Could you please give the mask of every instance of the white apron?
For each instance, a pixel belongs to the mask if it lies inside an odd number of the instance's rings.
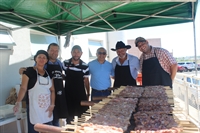
[[[47,77],[43,77],[39,75],[38,74],[37,70],[36,69],[37,75],[37,80],[35,86],[28,91],[29,95],[29,113],[30,121],[32,124],[41,123],[45,123],[49,122],[53,120],[53,114],[50,118],[48,115],[49,114],[48,110],[46,113],[46,111],[50,105],[51,104],[51,100],[50,95],[51,95],[50,88],[52,85],[51,78],[50,80],[49,74]]]

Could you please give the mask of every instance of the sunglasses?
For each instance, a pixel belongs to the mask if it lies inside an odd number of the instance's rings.
[[[48,85],[49,84],[49,80],[48,77],[44,77],[38,76],[40,86],[41,85]]]
[[[100,54],[105,55],[106,55],[106,52],[98,52],[98,55],[102,55]]]

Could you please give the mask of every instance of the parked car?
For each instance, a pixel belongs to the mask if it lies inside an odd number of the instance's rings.
[[[186,71],[185,67],[178,65],[177,68],[177,72],[182,72]]]
[[[190,71],[195,70],[195,64],[192,62],[179,62],[178,64],[179,66],[183,66],[186,70],[184,71],[189,71],[192,72]]]
[[[197,64],[197,70],[200,70],[200,64]]]
[[[200,70],[200,64],[196,64],[197,68],[197,70]]]

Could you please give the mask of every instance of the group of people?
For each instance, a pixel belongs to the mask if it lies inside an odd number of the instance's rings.
[[[98,48],[96,54],[97,58],[87,64],[80,59],[83,52],[80,46],[78,45],[73,46],[71,53],[72,57],[62,62],[57,59],[59,50],[59,46],[52,42],[48,47],[47,52],[43,50],[39,50],[34,57],[35,63],[34,67],[20,68],[20,74],[23,74],[21,86],[16,104],[13,109],[15,113],[18,111],[20,102],[27,93],[26,104],[27,102],[27,107],[28,129],[29,133],[35,133],[34,128],[34,124],[38,123],[42,123],[59,126],[59,118],[67,118],[67,123],[69,123],[73,120],[74,116],[79,116],[89,108],[85,106],[81,106],[81,101],[85,100],[89,100],[91,91],[91,101],[95,97],[111,95],[111,78],[115,79],[113,86],[115,88],[128,85],[133,86],[137,86],[136,80],[139,70],[142,74],[142,82],[144,86],[159,85],[170,86],[172,89],[172,83],[177,71],[177,62],[167,50],[160,48],[151,46],[146,39],[142,37],[135,38],[135,45],[142,53],[140,60],[135,56],[128,54],[126,51],[132,47],[129,45],[125,45],[122,41],[116,42],[116,47],[110,50],[115,51],[118,56],[113,59],[111,63],[107,61],[106,62],[107,50],[102,47]],[[63,81],[65,81],[65,86],[63,86]],[[64,69],[65,74],[61,73]],[[90,76],[90,82],[89,83],[89,75]]]

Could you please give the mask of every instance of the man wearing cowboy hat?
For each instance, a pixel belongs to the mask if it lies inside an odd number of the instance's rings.
[[[138,74],[139,68],[139,59],[135,56],[131,55],[127,53],[126,53],[128,48],[129,49],[132,47],[129,45],[125,45],[122,41],[118,41],[114,50],[113,47],[111,50],[116,52],[118,56],[113,59],[112,62],[113,67],[114,71],[114,87],[127,86],[125,85],[135,86],[136,84],[136,79]]]

